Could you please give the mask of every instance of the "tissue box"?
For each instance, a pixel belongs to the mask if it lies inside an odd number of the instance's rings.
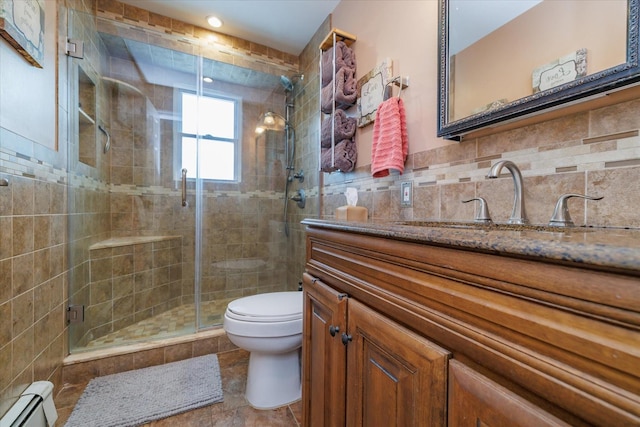
[[[342,206],[337,208],[336,207],[335,216],[336,220],[347,221],[353,221],[366,222],[368,217],[368,212],[367,208],[360,206]]]

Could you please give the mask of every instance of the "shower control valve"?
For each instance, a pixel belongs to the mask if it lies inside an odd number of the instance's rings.
[[[291,197],[290,199],[296,202],[299,208],[303,209],[305,208],[306,200],[306,194],[304,190],[303,189],[299,189],[296,195]]]
[[[289,182],[292,182],[294,178],[295,179],[298,179],[300,183],[304,182],[304,172],[301,168],[301,170],[293,175],[288,177]],[[292,167],[291,169],[293,169]]]

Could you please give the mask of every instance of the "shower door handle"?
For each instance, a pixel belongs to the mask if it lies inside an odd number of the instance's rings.
[[[187,177],[187,169],[183,167],[182,172],[182,180],[181,184],[182,190],[182,206],[184,207],[188,205],[187,200],[187,183],[186,185]]]

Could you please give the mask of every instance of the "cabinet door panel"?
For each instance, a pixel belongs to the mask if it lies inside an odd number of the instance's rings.
[[[455,360],[451,360],[449,366],[449,427],[474,427],[478,426],[487,427],[547,427],[570,426],[559,419],[467,366]]]
[[[352,340],[347,346],[347,426],[444,426],[446,414],[446,393],[448,352],[396,323],[378,314],[355,300],[350,300],[348,307],[348,332]]]
[[[346,315],[347,297],[305,274],[304,279],[303,344],[302,348],[303,360],[303,426],[345,426],[345,394],[346,350],[340,340],[342,332],[346,330]],[[330,332],[331,327],[337,328],[334,337]]]

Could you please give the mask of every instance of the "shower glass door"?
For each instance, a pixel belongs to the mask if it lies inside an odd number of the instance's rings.
[[[69,114],[69,260],[70,268],[69,295],[72,317],[69,340],[71,353],[182,335],[220,325],[227,301],[241,296],[286,289],[285,250],[286,245],[281,214],[285,181],[283,132],[271,132],[258,136],[254,135],[255,121],[262,111],[284,109],[284,95],[279,86],[279,76],[208,59],[201,53],[211,51],[202,42],[146,28],[134,28],[129,24],[72,10],[69,16],[69,39],[84,41],[84,58],[68,58]]]
[[[180,139],[175,138],[181,127],[179,95],[183,92],[197,93],[198,87],[198,57],[191,52],[185,53],[147,44],[147,36],[115,21],[103,20],[82,12],[69,11],[69,39],[84,46],[82,58],[68,57],[70,141],[68,154],[70,175],[70,304],[78,321],[70,324],[70,351],[74,352],[155,339],[193,332],[195,328],[194,244],[196,203],[193,183],[187,183],[184,194],[188,202],[183,204]]]

